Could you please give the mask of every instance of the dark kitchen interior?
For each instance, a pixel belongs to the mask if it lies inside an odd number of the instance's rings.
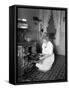
[[[55,11],[57,10],[51,10],[35,9],[19,8],[18,9],[18,20],[17,37],[17,43],[18,51],[17,49],[18,53],[17,52],[18,60],[18,68],[17,66],[18,72],[18,82],[33,81],[51,80],[64,80],[65,78],[65,11],[59,10]],[[54,46],[54,50],[53,51],[55,55],[55,59],[51,69],[49,71],[45,72],[43,72],[39,71],[37,67],[35,67],[35,61],[36,63],[39,59],[39,53],[42,53],[41,42],[40,38],[41,38],[42,33],[40,32],[43,32],[46,31]]]

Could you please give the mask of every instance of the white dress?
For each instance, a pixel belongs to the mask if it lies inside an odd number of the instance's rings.
[[[39,59],[42,60],[42,64],[41,62],[37,63],[36,62],[36,67],[38,67],[38,69],[45,72],[51,69],[52,65],[54,61],[54,56],[53,49],[53,45],[49,40],[48,43],[43,43],[42,46],[42,53],[44,56]]]

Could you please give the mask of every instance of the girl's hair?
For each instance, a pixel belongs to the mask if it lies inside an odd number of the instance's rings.
[[[49,40],[49,36],[47,35],[45,35],[41,38],[47,40],[48,41]]]

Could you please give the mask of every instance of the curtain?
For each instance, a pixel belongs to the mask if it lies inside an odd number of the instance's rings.
[[[42,28],[43,30],[43,31],[42,35],[38,35],[41,37],[39,38],[42,38],[44,34],[47,30],[49,20],[51,15],[51,11],[49,10],[45,10],[41,9],[39,13],[39,18],[43,21],[39,23],[39,32]]]
[[[51,15],[51,10],[43,10],[42,13],[42,18],[43,20],[42,25],[43,29],[43,33],[41,39],[44,35],[46,31],[47,32],[48,23]]]
[[[44,21],[43,23],[44,25],[44,32],[48,31],[47,30],[48,24],[51,14],[51,10],[45,10],[43,11],[44,15],[43,17]]]
[[[56,46],[59,46],[60,40],[60,24],[61,14],[60,16],[61,12],[62,11],[53,10],[53,15],[54,23],[56,31],[56,37],[55,42]]]

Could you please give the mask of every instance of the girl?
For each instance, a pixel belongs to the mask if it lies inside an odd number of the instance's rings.
[[[40,55],[39,59],[40,59],[38,63],[36,63],[36,68],[37,66],[39,70],[45,72],[51,69],[52,65],[54,61],[54,56],[53,49],[53,45],[49,39],[48,37],[44,37],[42,41],[42,53]]]

